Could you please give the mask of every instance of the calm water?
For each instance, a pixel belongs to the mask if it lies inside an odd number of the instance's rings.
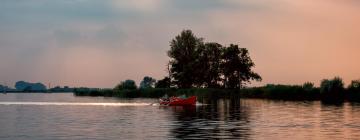
[[[241,99],[202,100],[205,105],[200,105],[191,108],[175,107],[162,107],[150,104],[157,101],[154,99],[122,99],[95,97],[76,97],[71,94],[0,94],[0,139],[6,139],[13,140],[20,139],[35,140],[49,139],[53,140],[84,139],[192,139],[226,138],[243,139],[360,139],[360,105],[347,103],[340,105],[324,105],[319,102],[292,102],[246,99]]]

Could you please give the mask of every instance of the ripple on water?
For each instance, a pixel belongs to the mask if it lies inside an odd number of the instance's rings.
[[[346,103],[342,105],[325,105],[318,102],[293,102],[264,100],[242,99],[203,100],[203,105],[192,107],[167,107],[150,104],[158,101],[155,99],[129,99],[74,97],[70,94],[54,94],[50,95],[32,94],[27,95],[17,94],[1,95],[0,102],[0,139],[41,139],[56,139],[60,140],[73,139],[191,139],[355,139],[360,137],[360,108],[359,104],[354,104]]]

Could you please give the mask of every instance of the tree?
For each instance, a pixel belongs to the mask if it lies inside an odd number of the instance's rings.
[[[136,89],[137,88],[136,84],[134,80],[128,80],[130,79],[120,82],[120,84],[118,84],[114,89],[114,90],[118,90],[131,89],[129,90],[133,89]]]
[[[155,84],[156,80],[154,78],[147,76],[145,76],[141,82],[140,84],[140,88],[153,88]]]
[[[322,96],[322,100],[326,102],[342,102],[344,98],[344,84],[341,78],[339,77],[335,77],[335,78],[328,80],[330,79],[325,79],[321,81],[320,88],[320,92]]]
[[[213,42],[209,43],[207,43],[199,48],[199,57],[197,63],[197,68],[195,69],[196,75],[196,84],[201,87],[202,86],[210,88],[219,88],[220,84],[221,78],[220,79],[221,74],[220,70],[221,56],[223,46],[217,43]]]
[[[356,93],[360,93],[360,80],[352,80],[349,86],[348,87],[348,92],[352,94]]]
[[[350,86],[349,84],[349,88],[360,88],[360,80],[352,80]]]
[[[339,77],[335,77],[335,78],[328,80],[330,79],[325,79],[321,81],[320,90],[321,93],[339,93],[343,91],[344,89],[344,84],[341,78]]]
[[[303,87],[304,90],[309,91],[313,89],[314,88],[314,84],[310,82],[305,82],[302,87]]]
[[[165,79],[160,80],[159,79],[155,85],[155,88],[170,88],[171,84],[171,79],[168,77],[163,78]]]
[[[245,48],[239,48],[238,45],[231,44],[230,46],[223,49],[221,68],[224,77],[223,82],[225,88],[240,88],[245,85],[245,84],[251,80],[261,81],[262,79],[259,74],[256,73],[251,70],[255,65],[251,59],[248,50]]]
[[[169,65],[169,75],[175,86],[179,88],[204,87],[211,88],[218,88],[222,86],[226,88],[240,88],[252,80],[260,81],[261,79],[260,75],[252,71],[252,69],[255,65],[251,59],[248,50],[245,48],[239,48],[238,45],[231,44],[229,47],[225,47],[215,42],[204,43],[202,38],[199,38],[194,35],[191,30],[183,30],[180,34],[173,39],[170,43],[171,48],[168,52],[168,56],[170,57]]]
[[[198,50],[199,46],[203,44],[202,38],[199,38],[194,35],[191,30],[183,30],[180,35],[176,36],[170,43],[171,48],[168,52],[168,55],[171,59],[169,63],[171,66],[170,71],[170,75],[174,80],[173,82],[180,88],[190,88],[194,85],[194,81],[197,79],[193,76],[195,76],[194,71],[197,68],[196,63],[197,65],[196,60],[197,60],[199,55]]]

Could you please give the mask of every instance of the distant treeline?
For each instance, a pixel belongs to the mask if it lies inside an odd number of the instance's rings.
[[[24,81],[19,81],[15,83],[15,89],[7,86],[1,85],[0,86],[0,92],[7,93],[53,93],[57,92],[61,93],[66,92],[73,92],[75,88],[71,88],[67,86],[62,87],[58,86],[52,88],[48,88],[42,83],[32,83]]]
[[[320,87],[315,87],[313,83],[307,82],[302,85],[279,85],[269,84],[265,86],[261,87],[257,87],[247,88],[241,90],[241,97],[254,98],[278,99],[283,100],[320,100],[324,102],[328,102],[330,103],[334,102],[353,101],[360,101],[360,80],[353,80],[346,88],[342,79],[338,77],[331,79],[325,79],[321,81]]]
[[[144,84],[139,88],[136,87],[135,83],[131,80],[124,81],[113,89],[95,89],[81,88],[75,89],[75,95],[82,96],[105,96],[110,97],[133,98],[143,97],[144,98],[158,98],[164,96],[166,93],[168,96],[193,95],[204,98],[258,98],[265,99],[288,100],[310,100],[308,101],[320,100],[324,102],[334,103],[348,101],[360,101],[360,80],[353,80],[349,86],[345,87],[343,82],[341,78],[337,77],[331,79],[326,79],[322,80],[320,87],[315,87],[313,83],[307,82],[302,85],[281,85],[269,84],[265,86],[259,87],[249,87],[240,89],[200,88],[179,89],[177,88],[153,88],[154,83],[149,85],[145,89]]]

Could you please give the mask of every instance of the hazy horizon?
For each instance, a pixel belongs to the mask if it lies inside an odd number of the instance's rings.
[[[120,0],[97,1],[91,0],[63,0],[59,1],[39,0],[2,0],[0,6],[0,84],[14,85],[16,81],[42,82],[46,84],[76,87],[82,86],[93,87],[112,87],[121,81],[128,79],[134,79],[138,84],[145,75],[160,79],[167,75],[166,66],[169,59],[166,53],[169,48],[169,41],[177,35],[184,29],[190,29],[199,37],[204,37],[205,41],[216,42],[226,45],[236,43],[250,51],[250,55],[256,65],[254,71],[260,74],[263,78],[263,82],[253,82],[252,86],[257,86],[269,83],[282,84],[300,84],[309,81],[319,85],[320,80],[337,76],[342,77],[347,86],[351,80],[360,79],[360,54],[360,25],[360,2],[352,0],[320,0],[316,1],[306,0],[299,1],[287,0],[222,0],[216,1],[199,0],[193,1],[171,0],[144,0],[140,1]]]

